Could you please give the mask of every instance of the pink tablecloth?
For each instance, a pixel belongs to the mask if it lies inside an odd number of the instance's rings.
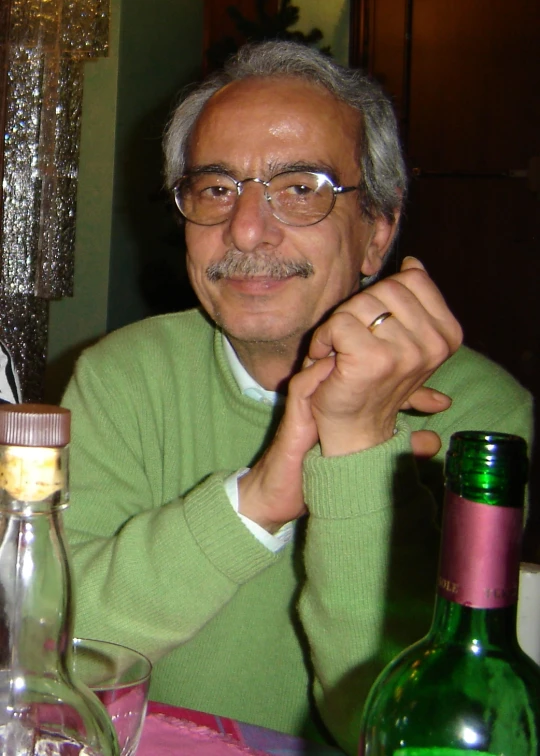
[[[229,719],[187,709],[150,702],[146,721],[137,756],[159,756],[154,738],[159,731],[161,721],[164,729],[167,723],[171,724],[170,718],[187,721],[224,735],[227,741],[232,741],[241,746],[275,756],[340,756],[341,751],[332,747],[308,742],[294,737],[263,728]]]

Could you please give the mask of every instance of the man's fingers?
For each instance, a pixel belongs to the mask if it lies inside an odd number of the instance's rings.
[[[426,458],[430,458],[436,455],[442,446],[440,438],[434,431],[424,430],[420,430],[411,432],[411,443],[413,452],[416,457]]]
[[[432,414],[446,410],[451,406],[452,402],[451,398],[440,392],[430,388],[422,386],[415,391],[401,407],[402,410],[413,409],[417,411]]]
[[[293,376],[290,382],[284,415],[274,439],[274,445],[289,458],[302,456],[317,442],[317,430],[312,414],[311,397],[318,387],[328,376],[334,367],[335,363],[334,357],[327,357],[321,360],[313,361],[306,358],[303,368]]]
[[[289,396],[292,395],[299,400],[305,400],[309,399],[319,386],[329,375],[335,367],[335,355],[330,355],[320,359],[314,360],[309,357],[305,358],[302,368],[291,380],[289,386]]]

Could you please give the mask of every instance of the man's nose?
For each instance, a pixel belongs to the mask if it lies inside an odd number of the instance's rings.
[[[233,244],[236,249],[247,252],[253,251],[261,245],[275,246],[280,243],[283,233],[282,224],[274,217],[269,203],[265,197],[265,187],[259,183],[250,181],[243,185],[230,218],[226,225],[225,234],[229,237],[226,241]]]

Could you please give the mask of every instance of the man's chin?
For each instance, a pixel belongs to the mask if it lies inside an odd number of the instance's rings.
[[[231,342],[237,341],[247,344],[282,344],[287,343],[298,338],[299,329],[297,324],[289,324],[282,322],[277,322],[271,318],[253,315],[248,318],[245,322],[225,320],[217,322]]]

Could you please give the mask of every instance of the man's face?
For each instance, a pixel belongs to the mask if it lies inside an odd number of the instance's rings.
[[[284,224],[273,216],[260,184],[249,182],[245,186],[229,219],[213,227],[186,223],[187,262],[190,279],[203,307],[233,341],[248,345],[264,342],[297,349],[302,337],[320,321],[326,313],[357,290],[360,273],[371,275],[378,271],[392,231],[385,221],[368,222],[360,213],[357,191],[338,196],[332,212],[320,222],[311,226],[297,227]],[[218,166],[239,181],[253,176],[267,181],[278,173],[302,164],[329,175],[336,183],[346,186],[359,185],[360,170],[356,160],[358,115],[353,109],[337,100],[327,90],[294,78],[250,79],[231,84],[212,97],[198,121],[191,144],[189,170]],[[222,260],[227,255],[258,261],[251,273],[234,273],[214,281],[207,276],[208,267]],[[272,275],[271,261],[309,264],[311,272],[306,278],[293,274],[278,278]]]

